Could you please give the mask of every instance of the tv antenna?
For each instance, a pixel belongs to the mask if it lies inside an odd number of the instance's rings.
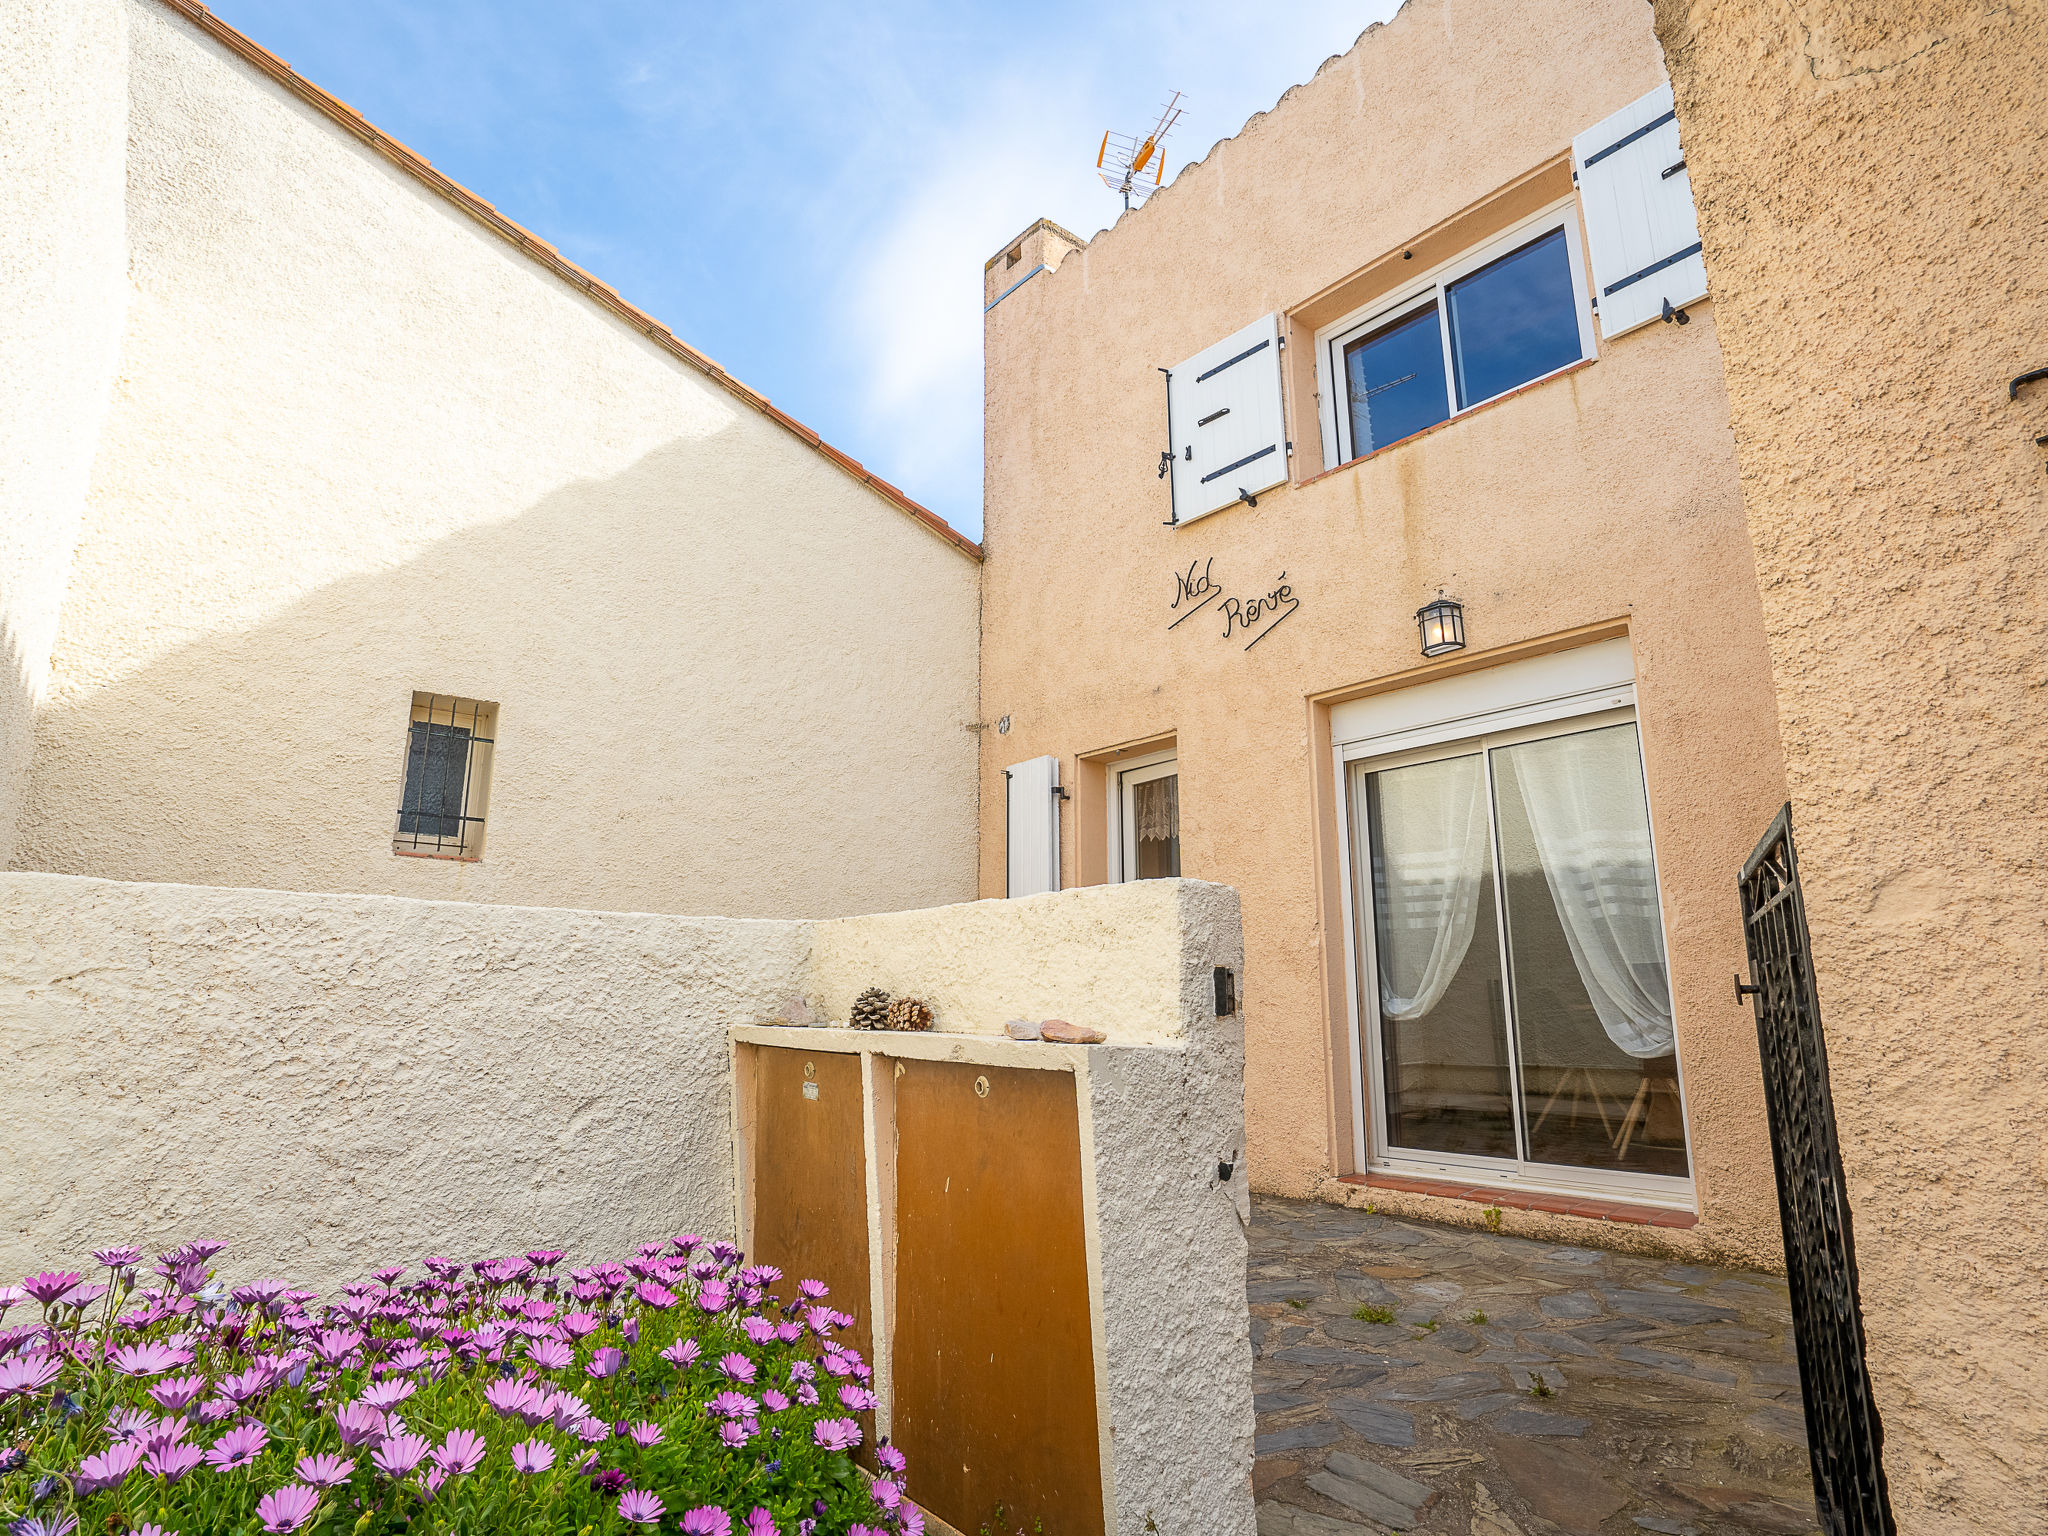
[[[1125,210],[1162,186],[1165,158],[1162,143],[1182,113],[1183,93],[1176,91],[1162,108],[1154,128],[1141,136],[1105,132],[1096,165],[1104,185],[1121,194]]]

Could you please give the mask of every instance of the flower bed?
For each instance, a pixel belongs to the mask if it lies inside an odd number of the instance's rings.
[[[900,1496],[901,1455],[884,1444],[875,1451],[883,1475],[871,1482],[850,1460],[873,1402],[866,1363],[833,1336],[851,1325],[815,1280],[787,1286],[772,1266],[743,1267],[733,1247],[688,1236],[640,1247],[637,1259],[557,1272],[558,1251],[472,1263],[428,1257],[418,1278],[388,1267],[329,1303],[276,1279],[225,1287],[209,1265],[223,1245],[197,1242],[159,1258],[154,1286],[137,1289],[138,1250],[99,1251],[100,1279],[52,1271],[0,1289],[0,1326],[9,1308],[40,1308],[40,1320],[0,1328],[0,1516],[17,1536],[307,1533],[680,1531],[688,1536],[921,1536],[923,1517]]]

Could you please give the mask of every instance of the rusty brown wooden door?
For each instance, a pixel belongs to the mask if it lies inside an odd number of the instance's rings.
[[[801,1278],[816,1278],[830,1287],[829,1305],[856,1318],[851,1338],[865,1359],[873,1360],[861,1066],[858,1056],[759,1046],[754,1058],[752,1133],[748,1141],[752,1184],[752,1262],[777,1265],[785,1274],[776,1291],[788,1296]]]
[[[975,1531],[1002,1506],[1005,1532],[1041,1520],[1046,1536],[1099,1536],[1104,1527],[1075,1080],[1070,1073],[905,1060],[895,1086],[897,1240],[894,1416],[895,1440],[909,1460],[908,1489],[914,1499],[963,1530]]]

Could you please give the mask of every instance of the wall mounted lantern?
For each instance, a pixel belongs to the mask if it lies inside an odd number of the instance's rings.
[[[1416,614],[1421,640],[1421,652],[1424,657],[1434,657],[1461,649],[1465,646],[1462,606],[1458,601],[1446,598],[1440,589],[1437,599],[1418,610]]]

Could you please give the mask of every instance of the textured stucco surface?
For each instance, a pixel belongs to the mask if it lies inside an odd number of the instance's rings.
[[[1337,1185],[1352,1166],[1351,1056],[1324,699],[1396,678],[1423,679],[1413,612],[1442,587],[1464,600],[1473,653],[1624,624],[1633,648],[1701,1220],[1689,1233],[1595,1226],[1578,1218],[1507,1212],[1510,1231],[1638,1243],[1775,1267],[1780,1249],[1753,1028],[1728,986],[1743,953],[1733,877],[1783,795],[1764,637],[1723,389],[1715,305],[1602,344],[1595,361],[1360,463],[1323,475],[1305,363],[1334,289],[1410,247],[1429,265],[1499,230],[1473,227],[1475,206],[1536,207],[1571,190],[1562,161],[1573,136],[1660,83],[1660,49],[1641,0],[1414,0],[1136,211],[1004,299],[986,318],[987,490],[982,713],[1012,729],[982,736],[982,893],[1003,890],[1003,767],[1046,752],[1063,758],[1062,864],[1069,884],[1104,879],[1104,771],[1116,749],[1178,748],[1183,872],[1242,892],[1248,970],[1247,1114],[1254,1185],[1477,1223],[1479,1206]],[[1287,337],[1295,484],[1175,530],[1156,463],[1165,439],[1164,390],[1157,372],[1276,309]],[[1268,593],[1284,574],[1302,606],[1251,651],[1205,614],[1169,630],[1176,575],[1213,561],[1212,578],[1234,597]],[[1533,203],[1507,191],[1538,171],[1550,177]]]
[[[48,688],[51,649],[85,502],[94,450],[111,395],[125,305],[123,159],[126,57],[125,11],[100,0],[9,0],[0,50],[0,227],[9,231],[0,248],[0,525],[0,870],[8,867],[28,787],[34,715]]]
[[[804,917],[924,905],[973,895],[978,567],[966,554],[528,257],[155,0],[92,0],[91,12],[125,21],[126,239],[126,332],[60,626],[15,867],[132,879],[572,906]],[[396,858],[390,849],[411,695],[420,688],[501,706],[483,861]]]
[[[1903,1531],[2048,1531],[2048,1311],[2048,1161],[2040,1132],[2048,1043],[2043,1033],[2044,589],[2048,387],[2008,399],[2008,379],[2048,363],[2048,169],[2041,73],[2048,51],[2048,8],[1956,0],[1660,0],[1657,11],[1696,191],[1770,647],[1889,1471]]]
[[[1180,945],[1175,941],[1186,882],[1150,882],[1127,888],[1100,888],[822,922],[815,927],[810,1000],[820,1018],[844,1020],[861,991],[875,985],[895,996],[917,995],[933,1008],[935,1029],[963,1034],[1002,1035],[1009,1019],[1059,1019],[1104,1030],[1114,1044],[1156,1044],[1180,1039],[1185,1024]]]
[[[153,1247],[203,1235],[230,1242],[234,1273],[275,1272],[330,1289],[376,1266],[439,1250],[477,1258],[548,1242],[593,1260],[684,1228],[730,1236],[733,1219],[727,1026],[767,1016],[800,982],[809,940],[805,924],[109,882],[17,872],[0,876],[0,1035],[7,1057],[0,1097],[0,1273],[70,1261],[111,1240]]]
[[[1249,1183],[1242,1166],[1244,1020],[1215,1018],[1211,973],[1218,964],[1242,971],[1243,953],[1236,892],[1200,882],[1158,882],[1176,893],[1181,1044],[1165,1049],[1089,1048],[1086,1078],[1104,1297],[1107,1404],[1112,1437],[1116,1536],[1175,1531],[1251,1536],[1254,1518],[1250,1479],[1254,1428],[1248,1310],[1245,1293]],[[1220,1161],[1233,1164],[1230,1181],[1217,1177]]]

